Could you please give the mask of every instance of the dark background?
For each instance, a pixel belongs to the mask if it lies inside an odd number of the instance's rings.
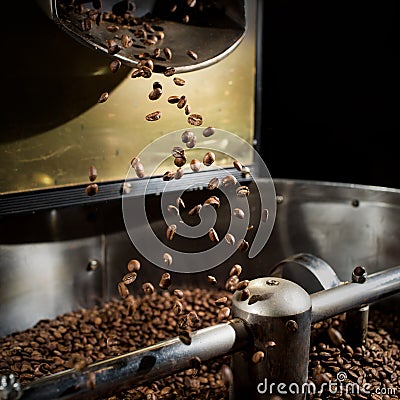
[[[395,1],[353,2],[313,2],[268,0],[264,2],[263,49],[263,103],[261,145],[261,152],[273,178],[286,178],[320,180],[366,184],[400,188],[398,137],[400,133],[399,113],[400,33],[399,6]]]

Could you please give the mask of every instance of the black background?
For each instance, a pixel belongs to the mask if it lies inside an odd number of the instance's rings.
[[[399,81],[400,35],[399,7],[395,1],[353,2],[313,2],[268,0],[264,4],[263,45],[263,61],[261,153],[273,178],[285,178],[319,180],[365,184],[400,188],[398,137],[400,133]]]

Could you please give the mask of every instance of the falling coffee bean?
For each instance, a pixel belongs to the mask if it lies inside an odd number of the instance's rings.
[[[184,170],[182,168],[178,168],[175,173],[174,176],[175,179],[177,180],[181,179],[184,174]]]
[[[242,165],[238,160],[234,160],[233,163],[233,164],[236,170],[237,169],[238,171],[242,171],[243,170],[243,166]]]
[[[192,159],[190,163],[190,167],[193,172],[199,172],[200,170],[201,164],[199,160],[195,159]]]
[[[175,68],[171,67],[169,67],[164,71],[164,75],[168,77],[169,77],[175,74]]]
[[[168,240],[172,240],[175,234],[177,227],[175,224],[172,224],[168,226],[166,232],[166,236]]]
[[[203,205],[199,204],[195,206],[188,212],[189,217],[190,216],[197,215],[199,215],[201,208],[202,210],[202,206]]]
[[[176,77],[173,78],[174,83],[178,86],[184,86],[186,82],[185,81],[184,79]]]
[[[242,280],[244,281],[240,281],[237,285],[236,290],[242,290],[242,292],[245,288],[246,289],[249,284],[249,280]]]
[[[188,123],[191,125],[198,126],[202,125],[203,121],[203,117],[199,114],[190,114],[188,117]]]
[[[181,97],[177,96],[173,95],[175,96],[169,96],[167,100],[170,104],[177,104],[179,102],[180,98]],[[186,143],[185,141],[184,143]]]
[[[162,179],[165,181],[169,181],[173,180],[175,175],[174,172],[168,171],[167,171],[163,174]]]
[[[172,58],[172,52],[170,48],[167,47],[163,49],[164,54],[167,60],[171,60]]]
[[[209,137],[215,134],[215,128],[210,126],[208,127],[203,130],[203,136],[205,137]]]
[[[180,167],[184,166],[187,160],[186,157],[176,157],[174,160],[174,164],[178,167]]]
[[[228,300],[229,299],[225,296],[221,297],[216,300],[215,301],[215,305],[218,306],[222,306],[226,305],[226,304]]]
[[[240,219],[244,219],[245,215],[243,210],[239,208],[235,208],[234,210],[233,208],[233,216],[236,217]]]
[[[187,103],[187,99],[185,95],[182,95],[179,100],[177,104],[177,107],[180,109],[184,108]]]
[[[237,264],[234,264],[229,273],[230,278],[231,277],[235,275],[238,276],[241,274],[243,269],[241,265]]]
[[[123,48],[128,48],[132,47],[133,43],[132,37],[130,35],[124,34],[121,37],[121,44]]]
[[[217,284],[217,280],[214,276],[210,275],[208,276],[207,277],[208,283],[212,285],[216,285]]]
[[[116,73],[120,68],[122,64],[120,60],[114,60],[110,62],[109,67],[109,68],[112,73]]]
[[[218,188],[219,187],[219,183],[220,183],[218,178],[216,177],[214,178],[212,178],[209,182],[207,188],[210,190],[214,190]]]
[[[185,115],[189,115],[191,112],[191,108],[189,104],[186,104],[185,109]]]
[[[122,282],[126,285],[132,284],[135,281],[137,277],[137,273],[135,272],[130,272],[126,274],[125,274],[122,279]]]
[[[89,175],[88,173],[89,179],[92,182],[96,180],[97,176],[97,170],[95,166],[94,165],[90,165],[89,170]]]
[[[129,291],[127,287],[124,282],[119,282],[118,285],[118,291],[121,298],[125,298],[129,295]]]
[[[232,234],[228,233],[225,236],[225,241],[230,245],[235,245],[235,238]]]
[[[206,153],[203,158],[203,164],[206,166],[211,166],[215,161],[215,155],[214,153],[209,151],[209,152]]]
[[[249,196],[250,192],[249,188],[246,186],[241,186],[236,189],[236,193],[238,197],[245,197]]]
[[[85,192],[87,196],[93,196],[97,194],[98,192],[98,185],[94,183],[90,184],[86,187]]]
[[[138,178],[144,178],[145,174],[143,165],[139,162],[137,162],[136,164],[135,162],[134,169],[136,174]]]
[[[187,53],[188,56],[194,60],[197,60],[198,58],[197,52],[196,54],[194,51],[190,50],[188,50]]]
[[[254,353],[252,357],[252,362],[256,364],[260,362],[264,359],[265,355],[263,351],[258,351]]]
[[[178,197],[176,200],[176,204],[178,208],[180,207],[185,208],[185,204],[181,197]]]
[[[142,288],[145,294],[150,295],[152,295],[153,294],[155,290],[153,285],[149,282],[145,282],[147,283],[143,283]]]
[[[249,244],[246,240],[242,239],[241,239],[238,244],[238,250],[244,252],[248,250],[249,248]]]
[[[128,271],[131,272],[135,272],[139,271],[141,267],[141,263],[137,260],[135,259],[131,259],[133,260],[130,260],[127,266]]]
[[[169,273],[166,273],[162,274],[159,284],[159,287],[163,289],[168,289],[170,287],[171,283],[171,277]]]
[[[103,92],[100,96],[98,100],[98,103],[104,103],[109,97],[109,93],[107,92]]]
[[[175,289],[173,292],[174,295],[179,299],[183,299],[184,295],[183,291],[179,289]]]
[[[153,90],[160,89],[162,91],[163,88],[161,83],[157,81],[156,81],[154,82],[153,82],[152,86]]]
[[[162,115],[161,111],[156,111],[149,114],[145,117],[147,121],[156,121],[160,119]]]
[[[173,261],[172,256],[168,253],[164,253],[163,256],[163,260],[165,264],[169,266],[171,265]]]
[[[183,306],[181,302],[177,300],[176,300],[173,305],[172,309],[174,313],[174,314],[178,316],[178,315],[182,314],[183,310]]]
[[[162,94],[162,90],[158,88],[156,88],[151,91],[148,96],[150,100],[154,101],[159,99],[160,98]]]
[[[226,307],[221,308],[218,313],[218,317],[217,317],[219,321],[223,321],[228,319],[231,313],[231,312],[230,308],[225,306]]]
[[[182,343],[186,345],[190,345],[192,341],[190,334],[190,332],[186,330],[184,330],[179,333],[179,336],[178,336]]]
[[[211,228],[208,233],[208,235],[211,241],[214,242],[219,242],[219,238],[217,232],[213,229],[215,228]]]
[[[232,175],[228,175],[224,177],[223,177],[221,181],[222,185],[225,187],[229,187],[237,184],[237,179]]]
[[[181,136],[181,139],[183,143],[187,143],[191,141],[193,138],[194,137],[194,133],[191,131],[186,130],[186,131],[183,132]],[[176,97],[177,101],[179,101],[179,98],[176,96],[172,96],[175,97]]]
[[[167,208],[168,212],[172,215],[175,216],[179,216],[179,210],[176,206],[172,205],[168,205]]]
[[[328,330],[328,335],[333,345],[337,347],[340,347],[345,341],[340,332],[336,329],[332,327],[331,326]]]
[[[178,146],[174,146],[171,152],[171,153],[174,158],[183,157],[185,157],[185,151],[182,147]]]

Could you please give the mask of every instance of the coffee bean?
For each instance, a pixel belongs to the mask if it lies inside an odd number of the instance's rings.
[[[171,153],[174,158],[183,157],[185,157],[185,151],[182,147],[178,146],[176,146],[172,149]]]
[[[242,281],[241,281],[237,284],[236,289],[237,290],[242,290],[246,289],[249,284],[249,280],[244,280]]]
[[[158,88],[156,88],[151,91],[148,96],[150,100],[154,101],[159,99],[160,98],[162,94],[162,90]]]
[[[147,282],[143,284],[142,287],[143,290],[146,295],[152,295],[154,292],[154,286],[149,282]]]
[[[89,170],[88,177],[89,175],[89,180],[92,182],[96,180],[97,176],[97,170],[95,166],[94,165],[90,165]]]
[[[135,272],[130,272],[126,274],[125,274],[122,279],[122,282],[126,285],[132,284],[135,281],[137,277],[137,273]]]
[[[107,92],[103,92],[98,99],[98,103],[103,103],[108,100],[109,96],[109,93]]]
[[[227,301],[228,301],[228,297],[224,296],[222,297],[221,297],[216,300],[215,301],[215,305],[218,306],[222,306],[226,305]]]
[[[208,276],[207,277],[208,283],[212,285],[216,285],[217,284],[217,280],[214,276],[210,275]]]
[[[179,102],[180,98],[179,96],[169,96],[167,101],[171,104],[177,104]],[[186,143],[185,141],[184,143]]]
[[[197,60],[198,58],[197,52],[196,54],[194,51],[190,50],[188,50],[187,53],[188,56],[194,60]]]
[[[166,232],[166,236],[168,240],[172,240],[175,234],[177,228],[176,224],[172,224],[168,226]]]
[[[215,154],[212,152],[210,151],[206,153],[203,158],[203,164],[206,166],[211,166],[215,161]]]
[[[221,181],[221,182],[224,187],[228,187],[233,186],[237,184],[237,179],[232,175],[228,175],[224,177],[223,177]]]
[[[198,126],[202,125],[203,121],[203,117],[199,114],[190,114],[188,117],[188,123],[191,125]]]
[[[256,364],[260,362],[264,359],[265,355],[263,351],[256,351],[252,356],[252,362]]]
[[[183,143],[187,143],[191,141],[193,139],[194,135],[195,134],[191,131],[190,131],[187,130],[182,133],[181,139]],[[176,96],[171,96],[174,97],[175,97],[177,101],[176,102],[180,101],[178,100],[180,99]]]
[[[86,187],[85,192],[87,196],[93,196],[97,194],[98,192],[98,185],[94,183],[90,184]]]
[[[159,284],[159,287],[163,289],[168,289],[170,287],[171,283],[171,277],[169,273],[164,273],[161,277]]]
[[[125,298],[129,295],[129,291],[124,282],[119,282],[118,285],[118,291],[121,298]]]
[[[117,25],[113,24],[111,25],[109,25],[106,27],[107,31],[114,33],[115,32],[119,31],[119,27]]]
[[[149,114],[145,117],[147,121],[156,121],[160,119],[162,115],[161,111],[156,111]]]
[[[161,83],[157,81],[153,82],[152,86],[153,90],[154,90],[158,89],[162,91],[163,88]]]
[[[110,55],[114,55],[118,53],[121,49],[121,48],[118,43],[115,39],[110,39],[106,41],[108,52]]]
[[[177,300],[174,303],[173,307],[173,311],[175,315],[180,315],[183,311],[183,306],[181,302]]]
[[[177,157],[174,159],[174,163],[177,167],[181,167],[184,166],[187,160],[186,161],[186,157]]]
[[[245,300],[249,299],[250,295],[250,293],[249,289],[246,288],[242,290],[240,294],[240,299],[241,301],[245,301]]]
[[[141,59],[137,65],[137,68],[141,69],[143,74],[150,74],[151,76],[151,70],[152,72],[154,68],[154,64],[152,60],[148,59],[143,59],[142,61]],[[147,70],[148,68],[150,71],[150,72]]]
[[[189,141],[186,143],[186,147],[189,148],[194,148],[197,142],[197,138],[196,136],[192,136],[194,137]]]
[[[128,262],[127,268],[129,272],[138,272],[140,270],[141,266],[141,265],[140,261],[136,260],[137,259],[133,259]]]
[[[231,313],[231,312],[230,308],[225,306],[226,307],[221,308],[218,313],[218,319],[219,321],[223,321],[228,319]]]
[[[161,50],[160,48],[156,48],[153,53],[155,58],[159,58],[161,55]]]
[[[184,79],[176,77],[173,78],[174,83],[178,86],[184,86],[186,82]]]
[[[141,162],[137,162],[134,167],[135,172],[138,178],[144,178],[145,174],[144,172],[144,168]]]
[[[197,357],[191,357],[189,361],[190,367],[193,371],[192,376],[197,376],[200,371],[201,365],[201,360],[200,358],[196,356]]]
[[[179,100],[177,104],[177,107],[180,109],[184,108],[187,103],[187,99],[185,95],[182,95]]]
[[[249,196],[250,192],[249,188],[246,186],[241,186],[236,189],[236,193],[238,197],[245,197]]]
[[[215,178],[213,178],[209,181],[208,186],[207,186],[209,190],[214,190],[218,188],[219,186],[219,180],[216,176]]]
[[[267,209],[263,209],[261,217],[261,221],[265,223],[266,222],[268,221],[269,215],[269,210]]]
[[[179,216],[179,210],[176,206],[172,205],[168,205],[167,208],[168,212],[172,215],[175,216]]]
[[[219,238],[217,232],[212,228],[211,228],[208,233],[208,235],[211,241],[213,242],[217,242],[217,243],[219,242]]]
[[[244,252],[248,250],[249,248],[249,244],[246,240],[242,239],[238,242],[238,250]]]
[[[230,245],[235,245],[235,238],[232,234],[228,233],[225,236],[225,241]]]
[[[185,204],[181,197],[178,197],[176,200],[176,204],[178,208],[180,207],[185,208]]]
[[[199,160],[195,159],[192,159],[190,163],[190,167],[193,172],[199,172],[201,167],[201,164]]]
[[[179,334],[179,338],[183,344],[188,345],[190,345],[192,341],[190,334],[190,332],[186,330],[182,330]]]
[[[236,209],[233,209],[233,216],[238,218],[240,219],[244,219],[245,215],[242,209],[238,208],[234,208]]]
[[[243,269],[241,265],[237,264],[234,264],[229,273],[229,275],[230,277],[236,275],[236,276],[240,276],[240,273],[241,275]]]
[[[202,133],[204,137],[209,137],[215,134],[215,128],[210,126],[206,128],[205,128]]]
[[[164,75],[168,77],[169,77],[175,74],[175,68],[171,67],[169,67],[164,71]]]
[[[233,166],[239,171],[242,171],[243,170],[243,166],[242,165],[238,160],[234,160],[233,162]]]
[[[203,205],[199,204],[195,206],[188,212],[189,217],[190,216],[197,215],[199,215],[201,208],[202,210],[202,206]]]
[[[174,295],[179,299],[183,299],[184,295],[183,291],[178,289],[175,289],[173,292]]]
[[[109,68],[112,73],[116,73],[120,68],[122,64],[120,60],[114,60],[110,62],[109,67]]]
[[[169,181],[173,180],[175,175],[174,172],[168,171],[167,171],[163,174],[162,179],[165,181]]]
[[[215,208],[219,208],[220,206],[220,201],[218,197],[216,196],[212,196],[210,197],[204,201],[203,206],[213,206]]]
[[[163,51],[165,56],[167,60],[171,60],[172,58],[172,53],[171,49],[167,47],[168,48],[164,48]]]
[[[340,332],[334,328],[332,327],[331,326],[328,330],[328,334],[330,339],[331,340],[333,345],[339,347],[345,342]]]
[[[130,35],[124,34],[121,37],[121,44],[123,48],[128,48],[132,47],[133,43],[132,37]]]
[[[189,104],[186,104],[185,109],[185,115],[189,115],[191,112],[191,108]]]
[[[169,266],[171,265],[173,261],[172,256],[168,253],[164,253],[163,256],[164,263]]]
[[[228,278],[225,283],[225,289],[230,292],[234,292],[236,289],[238,282],[239,284],[239,279],[237,275],[233,275]]]

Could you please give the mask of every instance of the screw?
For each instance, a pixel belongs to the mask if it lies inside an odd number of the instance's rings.
[[[288,330],[293,333],[297,332],[298,328],[298,325],[296,321],[292,320],[288,320],[285,325]]]
[[[279,282],[277,280],[273,279],[268,279],[266,282],[266,284],[270,286],[274,286],[279,285]]]
[[[95,271],[100,266],[98,261],[94,259],[90,259],[88,263],[87,268],[88,271]]]
[[[358,266],[353,270],[352,275],[352,282],[361,284],[365,282],[367,278],[367,273],[364,267],[360,266]]]
[[[281,195],[277,195],[276,198],[276,203],[279,204],[283,203],[284,199],[285,198]]]

